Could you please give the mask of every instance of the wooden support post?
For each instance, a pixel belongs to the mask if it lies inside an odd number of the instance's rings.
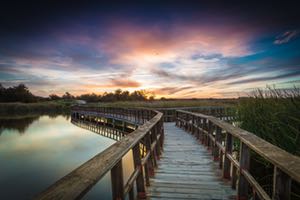
[[[141,157],[139,143],[138,144],[134,146],[133,151],[133,157],[135,170],[138,170],[136,169],[140,168],[140,172],[138,176],[137,177],[136,182],[138,197],[140,199],[146,198],[145,187],[143,172],[143,169],[141,163]]]
[[[273,187],[273,197],[272,199],[276,200],[280,200],[282,199],[286,200],[290,200],[291,192],[291,178],[284,172],[277,167],[274,167]]]
[[[237,169],[233,164],[232,166],[232,172],[231,185],[232,189],[236,189],[237,174]]]
[[[221,143],[222,130],[221,128],[217,126],[216,129],[215,142],[213,151],[214,161],[218,161],[216,160],[220,159],[219,156],[219,149],[217,145],[217,143]]]
[[[207,120],[206,119],[205,128],[207,132],[206,137],[206,143],[205,143],[207,147],[208,151],[210,147],[209,148],[210,142],[210,137],[209,139],[210,129],[209,131],[210,127],[210,122],[211,121]]]
[[[134,194],[134,188],[132,187],[129,191],[129,200],[134,200],[135,199]]]
[[[188,114],[184,114],[186,115],[185,119],[186,117],[185,122],[185,130],[188,131]]]
[[[226,133],[225,146],[225,152],[223,168],[223,178],[228,179],[230,179],[230,173],[231,163],[229,159],[228,159],[226,155],[232,153],[232,135],[230,133]]]
[[[200,119],[198,116],[196,119],[196,128],[197,126],[196,133],[196,137],[198,141],[200,138],[200,132],[199,127],[200,123]]]
[[[203,118],[202,120],[201,129],[202,129],[201,136],[202,134],[201,138],[202,136],[201,142],[204,146],[206,144],[205,141],[205,132],[204,134],[205,127],[205,123],[206,119]]]
[[[239,174],[238,193],[238,199],[241,200],[247,200],[248,198],[248,193],[249,185],[246,179],[242,174],[242,170],[244,170],[249,171],[250,161],[250,151],[249,147],[245,144],[241,142],[240,147],[240,162],[239,160],[240,167]]]
[[[201,137],[200,135],[201,138],[200,139],[202,144],[205,144],[205,138],[204,131],[203,133],[204,127],[205,119],[201,119],[201,130],[202,128],[201,133]]]
[[[149,158],[147,162],[148,173],[149,177],[153,177],[154,175],[154,159],[155,159],[152,151],[151,150],[151,140],[150,133],[147,133],[146,137],[145,135],[146,143],[146,147],[148,152],[150,152],[150,154]]]
[[[112,199],[115,200],[124,200],[124,190],[123,173],[122,164],[122,160],[120,160],[111,170],[111,174],[112,192]]]
[[[194,135],[194,117],[195,119],[194,115],[192,115],[191,124],[191,134]]]
[[[213,145],[214,147],[213,140],[211,138],[212,135],[213,137],[214,128],[213,124],[210,120],[209,122],[208,127],[208,141],[209,139],[208,145],[208,149],[211,150],[211,155],[213,155]]]
[[[156,169],[157,165],[157,162],[158,154],[156,150],[156,146],[155,146],[152,151],[153,155],[152,153],[153,157],[152,155],[153,161],[153,165]],[[155,136],[156,138],[154,126],[151,131],[151,141],[150,146],[152,146],[152,144],[156,141]]]
[[[160,149],[161,144],[160,146],[160,141],[157,140],[158,131],[158,127],[159,126],[155,125],[152,130],[153,138],[155,139],[152,141],[156,142],[156,144],[154,150],[156,155],[156,159],[158,159],[159,161],[161,152]]]

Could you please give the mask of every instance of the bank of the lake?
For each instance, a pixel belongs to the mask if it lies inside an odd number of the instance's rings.
[[[71,106],[75,104],[75,102],[73,101],[65,101],[61,100],[59,101],[46,101],[34,103],[23,103],[19,102],[7,103],[0,103],[0,116],[14,116],[28,114],[42,114],[63,113],[68,113],[70,110]]]

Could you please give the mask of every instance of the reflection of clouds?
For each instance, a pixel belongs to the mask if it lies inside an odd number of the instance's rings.
[[[51,119],[46,116],[42,116],[38,122],[34,123],[27,129],[26,133],[23,137],[19,137],[15,134],[13,134],[6,132],[2,135],[0,149],[1,152],[5,152],[9,154],[34,154],[37,152],[43,152],[43,156],[46,158],[50,156],[50,157],[55,153],[64,154],[64,151],[73,151],[78,153],[88,151],[92,148],[98,149],[110,140],[98,135],[93,134],[86,130],[81,129],[73,125],[63,117],[60,116],[54,119]],[[2,145],[2,141],[6,141]]]
[[[47,116],[42,116],[39,120],[32,123],[26,131],[24,135],[20,136],[16,130],[4,130],[0,140],[0,161],[1,165],[0,176],[0,181],[3,191],[2,195],[7,195],[12,196],[12,192],[11,188],[14,188],[13,192],[19,197],[15,199],[23,198],[29,194],[33,195],[39,192],[71,171],[108,147],[116,141],[110,139],[80,128],[72,124],[65,117],[59,116],[56,118],[50,118]]]

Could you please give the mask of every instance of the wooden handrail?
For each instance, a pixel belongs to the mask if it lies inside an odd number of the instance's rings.
[[[153,173],[156,161],[156,160],[161,153],[163,142],[163,126],[162,118],[163,114],[157,111],[149,110],[119,109],[109,108],[72,107],[74,112],[89,112],[110,114],[114,117],[129,119],[128,115],[133,122],[144,121],[137,129],[88,161],[64,177],[59,180],[37,196],[36,199],[79,199],[83,197],[104,175],[110,171],[111,172],[113,199],[124,199],[126,194],[128,193],[130,198],[134,197],[133,183],[136,182],[138,195],[141,197],[145,195],[144,181],[149,182],[149,178]],[[135,169],[130,178],[126,184],[123,183],[122,159],[131,149],[133,152],[134,163]],[[153,143],[155,148],[147,148],[145,153],[140,153],[140,146],[152,146]]]
[[[254,193],[261,199],[271,199],[259,184],[249,172],[250,150],[255,152],[274,165],[274,171],[273,192],[272,199],[290,199],[291,183],[292,179],[300,183],[300,158],[289,153],[249,132],[234,126],[215,117],[181,110],[176,110],[176,126],[183,127],[197,136],[205,145],[212,149],[212,153],[215,160],[219,160],[223,170],[223,177],[227,179],[232,179],[232,185],[235,189],[236,180],[235,173],[230,172],[230,168],[234,171],[238,170],[239,181],[238,182],[238,199],[248,199],[248,185],[250,184],[254,190]],[[232,155],[232,136],[240,141],[240,147],[239,160]],[[225,134],[225,141],[223,146],[219,135]]]

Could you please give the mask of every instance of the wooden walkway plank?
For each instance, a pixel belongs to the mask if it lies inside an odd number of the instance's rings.
[[[198,143],[193,136],[175,126],[175,123],[164,123],[165,136],[164,151],[158,163],[158,167],[155,171],[155,176],[150,180],[151,186],[147,190],[147,197],[150,199],[205,199],[232,199],[235,194],[235,191],[231,189],[230,184],[224,182],[221,177],[221,172],[218,167],[218,164],[213,162],[211,154],[206,148]]]

